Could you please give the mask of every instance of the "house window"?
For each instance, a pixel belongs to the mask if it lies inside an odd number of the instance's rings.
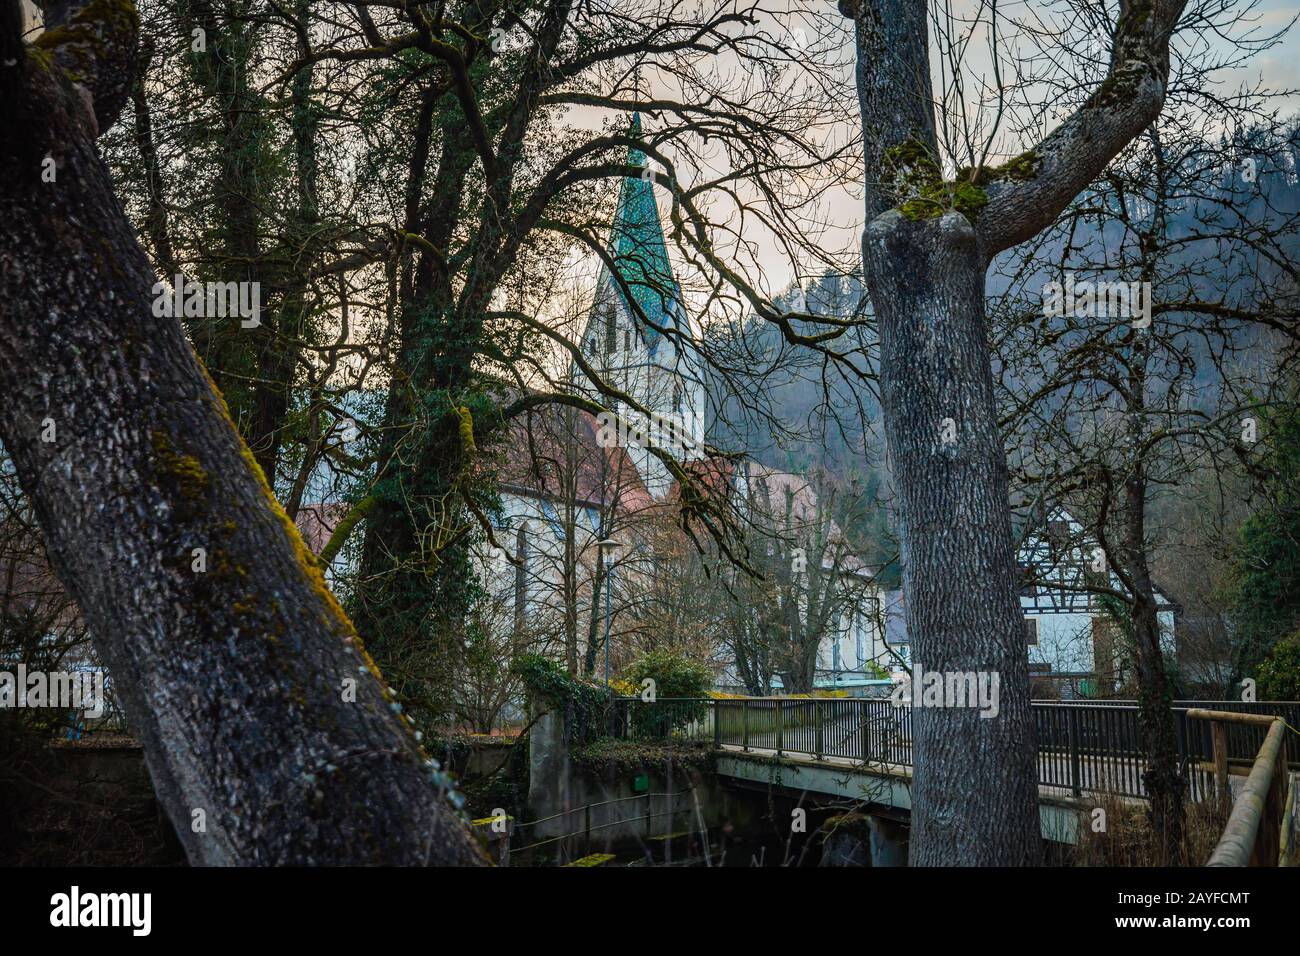
[[[1031,646],[1035,646],[1039,644],[1038,620],[1033,618],[1025,618],[1025,625],[1027,645]]]

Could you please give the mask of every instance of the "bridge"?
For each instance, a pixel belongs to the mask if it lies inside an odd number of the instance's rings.
[[[886,699],[840,698],[728,698],[643,700],[628,697],[615,702],[611,735],[622,739],[666,741],[714,749],[718,776],[737,786],[782,789],[864,802],[899,819],[911,809],[912,747],[912,708]],[[1038,742],[1040,815],[1043,837],[1062,843],[1077,843],[1081,812],[1097,806],[1102,796],[1121,801],[1145,801],[1145,759],[1136,701],[1036,701],[1032,706]],[[1179,768],[1189,800],[1197,801],[1232,792],[1234,776],[1240,791],[1269,737],[1273,717],[1280,717],[1292,728],[1300,727],[1300,702],[1173,701]],[[1281,765],[1291,772],[1300,770],[1300,748],[1293,748],[1290,764],[1282,747]]]
[[[910,819],[913,760],[912,708],[884,698],[615,698],[605,719],[570,727],[565,720],[570,708],[542,705],[529,734],[529,821],[519,821],[518,849],[550,852],[633,840],[671,852],[672,841],[686,832],[740,832],[770,816],[774,796],[787,806],[829,809],[851,805],[869,828],[873,865],[901,865],[906,859],[906,825]],[[1178,770],[1190,801],[1233,800],[1231,815],[1211,865],[1272,865],[1295,856],[1295,776],[1300,767],[1300,748],[1287,746],[1293,729],[1300,726],[1300,702],[1173,701]],[[1043,837],[1058,844],[1076,844],[1089,811],[1116,803],[1138,805],[1147,799],[1143,778],[1146,767],[1138,709],[1134,701],[1036,701],[1031,704],[1038,744],[1040,824]],[[580,766],[571,762],[571,748],[610,740],[653,744],[645,756],[611,753],[584,757]],[[698,773],[704,754],[711,772]]]

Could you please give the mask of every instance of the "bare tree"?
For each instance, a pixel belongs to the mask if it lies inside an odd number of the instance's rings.
[[[991,671],[1000,674],[1002,695],[999,718],[985,721],[966,708],[920,708],[915,716],[912,861],[921,864],[1029,864],[1039,861],[1040,842],[1035,743],[1009,508],[1007,470],[994,402],[984,291],[986,273],[992,257],[1042,230],[1159,113],[1166,94],[1170,37],[1184,7],[1183,0],[1122,1],[1110,34],[1109,65],[1104,79],[1076,110],[1024,152],[1000,167],[987,163],[1005,101],[999,72],[993,114],[976,115],[965,136],[948,135],[968,112],[938,126],[931,74],[929,5],[895,0],[842,0],[840,10],[855,21],[865,164],[866,226],[863,239],[864,277],[879,327],[881,392],[887,444],[898,497],[907,624],[916,663],[931,671]],[[995,7],[984,18],[1002,24]],[[995,66],[1007,55],[994,45]],[[945,177],[944,163],[963,168]]]
[[[749,554],[761,578],[722,568],[730,583],[730,596],[735,608],[735,630],[727,635],[740,675],[754,690],[769,688],[771,676],[779,676],[786,693],[808,693],[814,689],[822,649],[849,632],[857,612],[864,607],[871,582],[869,570],[850,546],[833,518],[840,492],[820,473],[804,479],[789,475],[765,474],[756,468],[747,478],[748,490],[743,506],[752,526]]]
[[[1270,393],[1277,345],[1294,335],[1298,309],[1288,262],[1300,236],[1300,220],[1293,211],[1281,129],[1254,128],[1253,143],[1215,142],[1237,120],[1251,121],[1262,98],[1248,95],[1232,106],[1203,87],[1204,58],[1172,79],[1178,99],[1103,175],[1082,201],[1041,237],[1031,256],[1007,266],[1023,275],[1013,332],[1002,340],[1011,409],[1019,430],[1016,473],[1030,478],[1029,493],[1070,502],[1102,550],[1091,587],[1123,609],[1122,629],[1130,638],[1147,759],[1145,780],[1160,851],[1171,864],[1182,854],[1182,794],[1171,687],[1157,610],[1161,596],[1153,575],[1153,556],[1178,530],[1154,522],[1161,500],[1192,491],[1191,479],[1205,471],[1228,480],[1259,438],[1258,403]],[[1219,26],[1230,35],[1236,13],[1224,12]],[[1026,300],[1040,306],[1029,317]]]

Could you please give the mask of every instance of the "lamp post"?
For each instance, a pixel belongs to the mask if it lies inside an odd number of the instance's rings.
[[[611,538],[607,538],[598,542],[605,573],[605,624],[604,647],[604,675],[606,687],[609,688],[609,646],[611,626],[611,594],[612,572],[614,556],[620,546],[619,542]]]

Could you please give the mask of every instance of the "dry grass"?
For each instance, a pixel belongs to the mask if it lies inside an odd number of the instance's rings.
[[[1082,823],[1084,828],[1074,854],[1073,865],[1093,867],[1148,867],[1161,865],[1161,856],[1156,847],[1145,804],[1121,800],[1113,796],[1099,797],[1097,806],[1105,811],[1105,830],[1093,833],[1091,822],[1093,815],[1085,812]],[[1182,842],[1185,866],[1202,866],[1208,859],[1223,833],[1231,809],[1212,801],[1187,804],[1184,835]]]

